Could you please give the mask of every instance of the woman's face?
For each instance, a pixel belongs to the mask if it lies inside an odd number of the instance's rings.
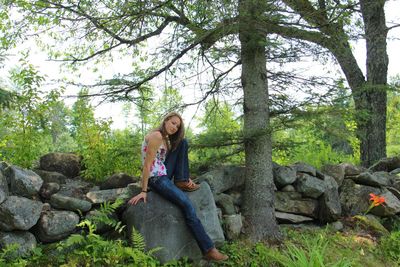
[[[172,135],[176,133],[178,131],[181,124],[180,118],[176,116],[172,116],[172,117],[165,121],[165,129],[168,135]]]

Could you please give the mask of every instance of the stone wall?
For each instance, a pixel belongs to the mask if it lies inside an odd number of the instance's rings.
[[[15,243],[20,244],[19,252],[24,255],[39,243],[55,242],[64,239],[77,231],[76,226],[82,219],[93,214],[101,203],[119,198],[128,199],[140,191],[139,177],[131,177],[125,174],[116,174],[107,178],[103,184],[95,185],[87,182],[79,177],[81,159],[73,154],[51,153],[40,158],[40,167],[32,171],[0,161],[0,247]],[[397,216],[400,212],[400,157],[395,157],[382,160],[370,168],[366,169],[348,164],[328,165],[319,170],[301,162],[288,166],[273,165],[273,175],[275,186],[275,212],[278,223],[285,224],[323,224],[335,222],[343,218],[360,214],[366,211],[370,203],[369,194],[373,193],[385,197],[386,204],[371,209],[372,216],[385,217]],[[199,176],[196,181],[201,183],[201,189],[195,192],[188,193],[208,233],[217,244],[227,239],[235,239],[240,235],[242,227],[241,204],[241,195],[245,179],[245,168],[238,166],[225,166]],[[161,261],[179,258],[184,255],[196,259],[202,256],[186,226],[179,209],[153,192],[149,192],[147,204],[142,203],[133,207],[124,206],[114,217],[123,221],[129,231],[134,227],[142,233],[149,248],[159,246],[164,248],[157,255]],[[99,227],[99,232],[108,231]]]

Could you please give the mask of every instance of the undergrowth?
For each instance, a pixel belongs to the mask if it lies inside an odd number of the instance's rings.
[[[337,267],[358,266],[362,267],[389,266],[400,266],[400,231],[395,231],[378,239],[365,233],[361,233],[356,231],[338,232],[328,228],[323,229],[303,230],[283,228],[284,238],[282,244],[275,246],[269,246],[263,243],[250,244],[243,240],[227,243],[220,249],[229,255],[229,260],[222,263],[214,263],[205,266],[246,266],[255,267],[259,266],[286,267]],[[0,266],[129,266],[197,266],[186,259],[176,260],[162,264],[154,257],[154,253],[163,248],[156,248],[146,252],[144,239],[138,231],[132,228],[130,242],[125,239],[107,240],[96,233],[96,224],[88,220],[84,220],[79,225],[84,231],[72,235],[65,241],[53,244],[37,247],[28,258],[15,257],[15,253],[18,248],[14,246],[6,247],[0,254]],[[114,210],[118,205],[105,204],[103,211]],[[105,219],[117,231],[122,231],[123,227]]]

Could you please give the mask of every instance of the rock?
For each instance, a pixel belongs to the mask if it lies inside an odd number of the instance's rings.
[[[400,190],[397,189],[393,187],[387,187],[385,188],[389,191],[400,200]]]
[[[379,178],[377,179],[383,182],[384,183],[388,183],[386,184],[391,185],[399,178],[395,175],[391,174],[387,172],[381,171],[377,172],[374,172],[373,175]]]
[[[75,178],[73,177],[79,176],[81,169],[81,164],[80,166],[81,158],[75,154],[69,153],[50,153],[45,155],[40,158],[40,169],[47,171],[53,171],[61,173],[70,178]]]
[[[50,182],[51,183],[44,183],[40,190],[40,196],[46,199],[49,199],[51,196],[52,195],[56,193],[60,190],[60,186],[58,183],[54,183]]]
[[[382,205],[375,207],[371,210],[371,214],[373,214],[382,217],[387,217],[392,216],[400,212],[400,200],[388,190],[384,190],[379,196],[384,197],[385,201],[386,202]]]
[[[294,164],[293,167],[298,173],[305,173],[315,177],[316,175],[316,168],[312,166],[302,162],[298,162]]]
[[[354,219],[359,222],[366,228],[382,235],[385,234],[389,234],[389,231],[380,223],[379,219],[372,215],[368,214],[369,215],[358,215],[354,216]]]
[[[344,226],[342,222],[340,221],[337,221],[333,222],[329,224],[334,230],[339,231],[343,230],[344,228]]]
[[[64,195],[70,197],[82,199],[86,200],[86,193],[93,188],[93,184],[90,183],[79,179],[66,179],[65,184],[61,184],[61,187],[58,193],[59,194]]]
[[[34,170],[34,172],[38,174],[43,180],[46,183],[50,183],[65,184],[66,182],[67,177],[64,175],[60,173],[52,171],[38,170]]]
[[[7,181],[2,172],[1,170],[0,172],[0,204],[3,203],[9,194],[9,190]]]
[[[279,223],[296,223],[296,224],[304,222],[308,222],[313,221],[313,218],[308,217],[300,215],[290,214],[291,213],[277,212],[276,210],[275,215],[278,222]]]
[[[43,181],[39,175],[32,171],[15,166],[10,166],[4,170],[4,173],[7,177],[10,182],[10,194],[22,196],[29,198],[37,195],[43,183]]]
[[[376,187],[382,186],[386,186],[390,185],[390,180],[385,176],[378,176],[374,174],[372,174],[368,172],[363,172],[357,176],[350,178],[358,184],[366,185],[371,186],[378,186]]]
[[[198,177],[196,181],[201,182],[206,181],[209,185],[214,195],[221,193],[234,188],[240,187],[244,184],[245,178],[245,167],[231,166],[224,166],[224,167],[208,172]]]
[[[234,198],[227,194],[221,193],[216,196],[215,201],[218,207],[220,207],[225,215],[232,215],[236,213],[236,211],[234,205]]]
[[[388,158],[384,158],[380,160],[376,163],[372,165],[369,169],[371,172],[375,172],[380,171],[390,172],[398,168],[400,168],[400,156],[395,156],[397,157]]]
[[[295,192],[296,190],[294,186],[292,185],[287,185],[280,190],[283,192]]]
[[[144,237],[148,249],[159,247],[163,247],[163,249],[155,253],[155,256],[162,262],[180,258],[186,256],[191,259],[196,260],[200,259],[202,256],[197,244],[185,223],[182,212],[176,205],[166,200],[155,192],[149,192],[147,198],[147,204],[141,202],[134,206],[129,206],[123,214],[123,221],[127,226],[129,232],[134,226]],[[208,184],[204,182],[202,182],[199,190],[190,193],[186,193],[194,205],[198,216],[202,223],[206,231],[214,242],[218,243],[224,241],[223,232],[217,216],[217,211],[212,193]]]
[[[63,239],[69,235],[74,232],[76,226],[79,222],[79,216],[75,213],[71,211],[58,211],[54,210],[42,213],[39,220],[37,224],[33,230],[37,237],[40,241],[45,243],[58,241]]]
[[[18,256],[25,256],[37,246],[37,242],[35,236],[31,233],[27,231],[14,231],[12,232],[0,232],[0,247],[4,248],[5,247],[12,244],[16,244],[19,245],[19,246],[16,252]]]
[[[346,177],[359,175],[361,173],[366,171],[366,168],[352,165],[353,164],[346,163],[342,163],[339,165],[344,167],[344,176]]]
[[[38,220],[39,219],[43,204],[41,202],[28,199],[24,197],[14,196],[9,196],[0,206],[0,230],[8,231],[19,230],[28,230],[35,225]]]
[[[309,175],[305,173],[299,173],[295,187],[298,192],[302,193],[303,196],[314,198],[316,199],[324,193],[326,189],[326,185],[325,185],[324,181]]]
[[[107,178],[104,182],[100,184],[100,190],[113,189],[127,187],[128,184],[138,182],[140,179],[140,177],[133,177],[128,175],[124,173],[117,173],[119,174],[115,174]]]
[[[289,185],[295,182],[297,177],[296,176],[296,169],[295,169],[292,167],[281,166],[274,169],[273,170],[273,175],[275,184],[277,187],[279,189],[287,185]]]
[[[223,218],[224,224],[223,224],[225,232],[227,239],[232,240],[234,240],[238,238],[241,232],[243,225],[242,220],[242,216],[239,214],[234,214],[232,215],[224,215]]]
[[[345,173],[345,166],[341,164],[339,165],[325,165],[323,166],[321,171],[325,174],[330,176],[334,178],[336,182],[339,186],[341,185],[344,179]]]
[[[326,185],[326,189],[322,196],[318,199],[319,203],[319,212],[318,217],[320,221],[324,223],[336,221],[341,215],[342,211],[340,202],[339,197],[338,189],[338,185],[335,179],[331,176],[325,175],[324,180]]]
[[[356,184],[353,180],[349,179],[345,179],[343,182],[340,193],[339,193],[342,210],[342,216],[353,216],[358,214],[362,214],[368,209],[370,202],[369,200],[370,198],[369,194],[372,193],[378,195],[382,192],[379,188],[363,185]]]
[[[400,174],[400,168],[397,168],[393,170],[389,173],[392,175],[396,175]]]
[[[52,195],[49,202],[50,203],[52,207],[59,209],[65,210],[76,211],[78,210],[82,212],[86,212],[90,210],[92,208],[92,204],[88,201],[70,197],[62,195],[57,193]]]
[[[96,191],[91,191],[86,194],[87,199],[89,199],[92,203],[97,204],[99,204],[107,201],[109,202],[113,202],[118,198],[128,199],[131,194],[130,193],[128,188],[119,188],[115,189],[112,189]]]
[[[317,208],[318,202],[313,199],[307,199],[301,198],[301,194],[296,192],[281,192],[277,191],[275,195],[275,210],[282,212],[289,213],[299,214],[309,216],[307,217],[312,217],[317,218]]]

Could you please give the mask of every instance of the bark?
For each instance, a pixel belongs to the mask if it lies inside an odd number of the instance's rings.
[[[361,139],[361,160],[364,166],[370,166],[381,158],[386,157],[386,123],[387,101],[387,78],[388,60],[386,40],[387,36],[387,29],[385,19],[384,6],[385,0],[362,0],[360,3],[364,24],[366,41],[367,55],[367,82],[361,92],[360,100],[356,108],[362,111],[366,109],[366,117],[359,120],[358,128]]]
[[[266,62],[265,48],[266,42],[266,35],[255,29],[254,25],[261,15],[263,8],[263,1],[253,0],[242,0],[239,4],[239,16],[240,20],[239,29],[239,36],[241,48],[242,73],[241,78],[244,94],[244,123],[246,178],[244,196],[243,213],[245,217],[245,232],[247,236],[251,241],[256,242],[262,240],[276,241],[280,239],[280,232],[275,218],[274,203],[274,186],[272,172],[271,143],[271,131],[269,131],[268,86],[267,87]]]

